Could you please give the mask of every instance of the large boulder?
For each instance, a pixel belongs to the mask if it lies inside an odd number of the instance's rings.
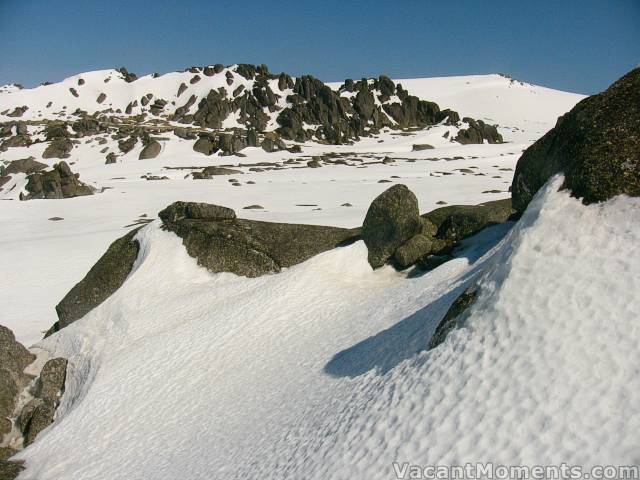
[[[524,152],[517,164],[512,186],[513,205],[519,212],[523,212],[534,195],[551,176],[562,171],[565,176],[564,186],[585,203],[604,201],[618,194],[640,196],[640,68],[636,68],[611,85],[606,91],[582,100],[569,112],[558,119],[556,126]]]
[[[93,195],[93,189],[79,180],[78,175],[73,173],[67,163],[63,161],[55,165],[51,171],[41,171],[31,174],[27,178],[27,183],[25,187],[27,194],[21,193],[20,200],[43,199],[61,199],[89,195]]]
[[[404,185],[398,184],[390,188],[381,194],[373,201],[368,210],[362,227],[362,237],[368,249],[368,261],[373,268],[378,268],[385,264],[397,249],[420,231],[422,224],[419,213],[417,197]]]
[[[139,249],[139,243],[134,238],[139,229],[134,229],[111,244],[107,250],[81,281],[72,288],[56,307],[56,311],[59,319],[46,334],[47,336],[63,328],[82,317],[105,300],[123,284],[129,274],[138,255]]]
[[[233,210],[214,205],[177,202],[159,213],[165,228],[181,237],[189,255],[197,259],[198,263],[212,272],[229,272],[248,277],[255,277],[269,273],[277,273],[282,269],[302,262],[324,251],[329,250],[356,238],[358,234],[357,230],[322,226],[274,223],[237,219]]]
[[[219,150],[217,144],[211,137],[203,135],[195,142],[193,146],[193,150],[208,156]]]
[[[161,150],[161,144],[157,140],[151,139],[149,142],[148,141],[139,155],[139,159],[141,160],[154,158],[158,156]]]

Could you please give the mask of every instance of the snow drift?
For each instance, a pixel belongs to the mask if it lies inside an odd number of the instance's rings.
[[[563,180],[557,176],[539,193],[515,227],[497,226],[467,241],[459,257],[424,275],[410,278],[387,267],[372,272],[362,242],[321,254],[279,274],[250,279],[227,274],[210,274],[187,255],[178,238],[152,224],[140,231],[141,254],[123,288],[86,316],[38,346],[69,359],[71,366],[58,420],[18,457],[27,461],[23,479],[302,478],[309,479],[394,478],[392,463],[451,464],[480,461],[507,464],[632,464],[640,462],[640,418],[638,341],[640,251],[640,199],[621,197],[588,208],[558,188]],[[424,351],[434,329],[456,296],[473,281],[481,287],[478,299],[468,313],[463,328],[453,331],[437,349]]]

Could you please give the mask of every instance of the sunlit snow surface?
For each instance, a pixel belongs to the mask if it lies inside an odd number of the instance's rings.
[[[139,233],[142,249],[138,263],[123,287],[87,316],[39,345],[69,359],[72,366],[58,420],[18,457],[27,460],[23,479],[176,479],[246,478],[337,479],[393,478],[392,461],[445,465],[479,461],[506,464],[634,464],[640,461],[639,343],[640,200],[621,197],[588,208],[558,188],[563,180],[557,177],[538,195],[518,224],[494,227],[468,242],[460,257],[423,276],[408,278],[389,267],[371,271],[362,242],[328,252],[278,274],[249,280],[228,274],[213,275],[197,266],[176,237],[152,223]],[[440,347],[425,353],[424,348],[438,321],[463,287],[477,280],[482,290],[463,327],[451,333]]]

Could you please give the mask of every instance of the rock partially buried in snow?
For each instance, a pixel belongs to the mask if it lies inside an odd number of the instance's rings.
[[[399,247],[419,232],[421,225],[417,197],[404,185],[398,183],[381,194],[373,201],[368,210],[362,228],[362,238],[367,246],[369,263],[374,269],[383,266]]]
[[[461,325],[464,319],[464,315],[475,302],[478,295],[478,289],[476,285],[472,285],[463,291],[461,295],[455,300],[448,310],[443,318],[439,323],[428,345],[428,350],[435,348],[442,343],[450,332]]]
[[[621,193],[640,197],[640,68],[636,68],[611,85],[605,92],[587,98],[578,103],[571,111],[559,118],[555,127],[525,151],[518,161],[512,184],[512,195],[514,207],[520,212],[524,211],[535,194],[551,176],[559,172],[564,172],[565,178],[564,187],[570,189],[574,195],[583,199],[584,203],[601,202]]]
[[[15,337],[12,331],[4,326],[0,325],[0,440],[2,440],[2,436],[11,431],[11,422],[7,419],[12,416],[19,395],[21,391],[27,384],[30,379],[24,373],[24,369],[35,360],[35,356],[28,351],[23,345],[16,341]]]
[[[205,168],[200,172],[193,172],[192,177],[195,179],[210,179],[214,176],[221,176],[228,175],[243,174],[243,171],[222,167],[210,166]]]
[[[212,204],[191,202],[185,202],[179,201],[175,202],[159,212],[158,216],[165,224],[169,224],[177,222],[184,219],[195,220],[231,220],[237,218],[234,210],[229,208]]]
[[[135,229],[113,242],[104,254],[89,271],[85,277],[69,291],[56,307],[56,311],[59,319],[44,336],[50,335],[63,328],[82,317],[105,300],[122,285],[129,274],[137,257],[139,249],[139,243],[134,238],[138,229]]]
[[[139,160],[150,159],[154,158],[158,156],[161,150],[161,143],[153,139],[148,142],[140,153]]]
[[[215,205],[176,202],[159,213],[165,228],[181,237],[189,255],[197,259],[198,263],[212,272],[229,272],[248,277],[255,277],[270,273],[277,273],[282,269],[302,262],[322,252],[356,239],[359,230],[323,226],[275,223],[236,219],[233,210]]]

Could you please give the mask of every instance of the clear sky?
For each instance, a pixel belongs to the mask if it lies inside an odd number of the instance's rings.
[[[322,0],[306,1],[228,0],[212,1],[180,0],[0,0],[0,84],[15,82],[30,86],[46,81],[57,81],[83,71],[124,66],[138,74],[181,70],[192,65],[244,63],[266,63],[273,72],[285,71],[293,75],[310,73],[327,82],[383,74],[398,78],[487,73],[506,73],[518,79],[555,88],[589,94],[597,92],[640,63],[640,0],[454,0],[440,1],[418,0]]]

